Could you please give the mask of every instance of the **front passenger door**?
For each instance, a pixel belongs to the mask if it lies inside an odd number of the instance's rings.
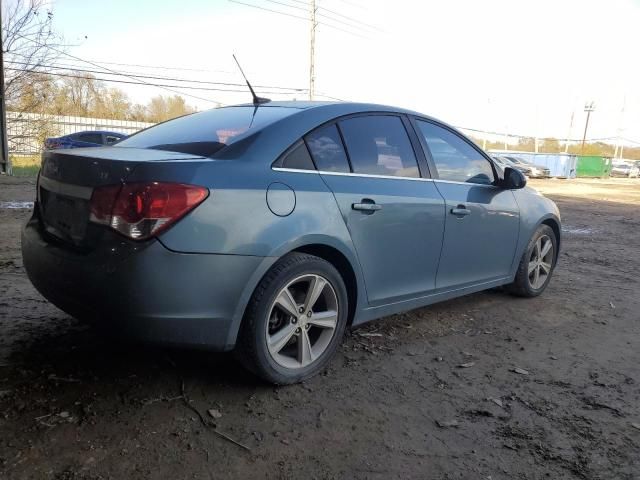
[[[494,185],[494,171],[490,162],[478,149],[458,133],[430,121],[416,119],[415,124],[437,174],[434,182],[445,200],[446,210],[445,232],[441,257],[436,280],[436,288],[446,290],[489,282],[508,277],[513,263],[519,232],[519,209],[512,192]]]

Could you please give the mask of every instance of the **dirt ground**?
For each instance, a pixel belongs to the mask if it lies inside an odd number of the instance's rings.
[[[558,202],[565,226],[560,264],[547,291],[537,299],[517,299],[499,291],[485,292],[384,319],[350,333],[327,372],[301,385],[274,388],[245,373],[229,355],[114,344],[47,303],[28,282],[21,263],[18,232],[30,211],[0,207],[0,478],[111,479],[165,478],[510,479],[640,479],[640,180],[550,180],[529,182]],[[33,200],[34,180],[0,177],[0,202]]]

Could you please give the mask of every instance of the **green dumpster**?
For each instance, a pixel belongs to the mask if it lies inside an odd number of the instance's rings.
[[[599,156],[578,156],[577,167],[577,177],[608,177],[611,167],[611,158]]]

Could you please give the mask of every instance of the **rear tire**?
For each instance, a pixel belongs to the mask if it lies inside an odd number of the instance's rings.
[[[267,273],[256,288],[246,310],[235,351],[236,356],[243,366],[266,381],[276,384],[290,384],[299,382],[317,374],[325,368],[333,356],[342,339],[347,322],[348,300],[346,288],[342,277],[332,264],[316,256],[294,252],[280,259]]]
[[[521,297],[535,297],[541,294],[545,290],[549,283],[556,265],[557,255],[557,238],[552,228],[544,224],[540,225],[532,237],[522,257],[515,276],[514,282],[505,286],[508,292]]]

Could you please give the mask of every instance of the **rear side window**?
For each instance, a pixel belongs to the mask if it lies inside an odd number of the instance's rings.
[[[284,168],[306,170],[315,170],[313,162],[306,146],[304,142],[301,142],[287,153],[283,158],[280,166]]]
[[[87,133],[83,134],[79,134],[77,138],[79,141],[98,144],[102,144],[103,143],[102,139],[102,135],[99,133]]]
[[[305,141],[308,147],[315,164],[319,170],[334,172],[350,172],[349,162],[345,153],[339,133],[335,124],[318,129],[310,133],[305,137]]]
[[[339,123],[352,166],[355,173],[416,178],[420,177],[417,161],[407,133],[401,119],[397,116],[379,115],[372,115],[350,118]]]
[[[275,122],[299,111],[295,108],[261,106],[257,108],[250,106],[231,107],[219,108],[183,116],[157,125],[141,131],[119,142],[116,146],[165,150],[204,156],[212,156],[221,149]]]
[[[419,131],[423,136],[433,159],[440,179],[459,182],[464,182],[480,184],[491,184],[495,178],[489,161],[485,158],[469,143],[458,135],[446,129],[428,122],[417,120],[417,124]]]

